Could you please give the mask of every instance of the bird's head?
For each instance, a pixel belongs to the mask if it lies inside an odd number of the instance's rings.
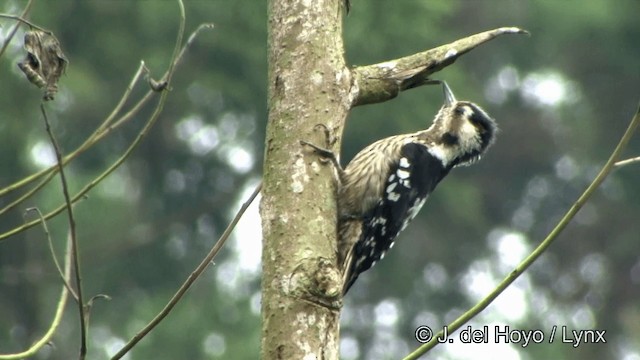
[[[494,141],[497,128],[495,121],[483,110],[477,105],[471,102],[457,100],[446,82],[442,82],[443,86],[445,102],[436,116],[432,125],[428,130],[430,146],[429,151],[440,159],[445,166],[462,166],[471,164],[479,159]]]

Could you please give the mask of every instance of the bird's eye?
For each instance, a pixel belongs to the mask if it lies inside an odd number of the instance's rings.
[[[462,115],[464,114],[464,110],[463,107],[456,107],[454,110],[454,112],[458,115]]]

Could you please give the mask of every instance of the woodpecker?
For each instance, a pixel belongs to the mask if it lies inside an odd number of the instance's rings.
[[[442,82],[445,101],[429,128],[414,133],[391,136],[372,143],[357,154],[343,170],[333,153],[306,142],[300,142],[313,148],[322,156],[328,157],[337,169],[339,182],[338,193],[338,262],[343,272],[343,295],[347,292],[361,273],[367,270],[380,260],[393,245],[398,235],[418,213],[439,182],[455,167],[470,165],[477,161],[493,143],[497,129],[495,121],[476,104],[466,101],[457,101],[446,82]]]

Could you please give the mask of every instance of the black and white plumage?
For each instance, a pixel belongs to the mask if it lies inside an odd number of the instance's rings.
[[[347,292],[361,273],[367,270],[380,260],[393,245],[397,236],[417,214],[429,195],[453,167],[471,164],[479,159],[493,142],[497,128],[495,122],[476,104],[465,101],[456,101],[447,84],[443,83],[445,95],[445,103],[436,116],[433,123],[428,129],[409,134],[397,135],[380,140],[368,146],[356,155],[344,170],[338,168],[340,182],[338,202],[339,213],[338,256],[339,263],[343,270],[344,282],[343,293]]]

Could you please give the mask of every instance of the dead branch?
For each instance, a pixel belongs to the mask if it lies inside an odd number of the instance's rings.
[[[457,58],[479,46],[501,35],[508,34],[529,34],[526,30],[515,27],[504,27],[473,35],[433,49],[401,58],[371,65],[357,67],[352,70],[355,96],[352,103],[352,107],[368,104],[383,102],[394,98],[402,91],[427,84],[430,75],[455,62]]]

